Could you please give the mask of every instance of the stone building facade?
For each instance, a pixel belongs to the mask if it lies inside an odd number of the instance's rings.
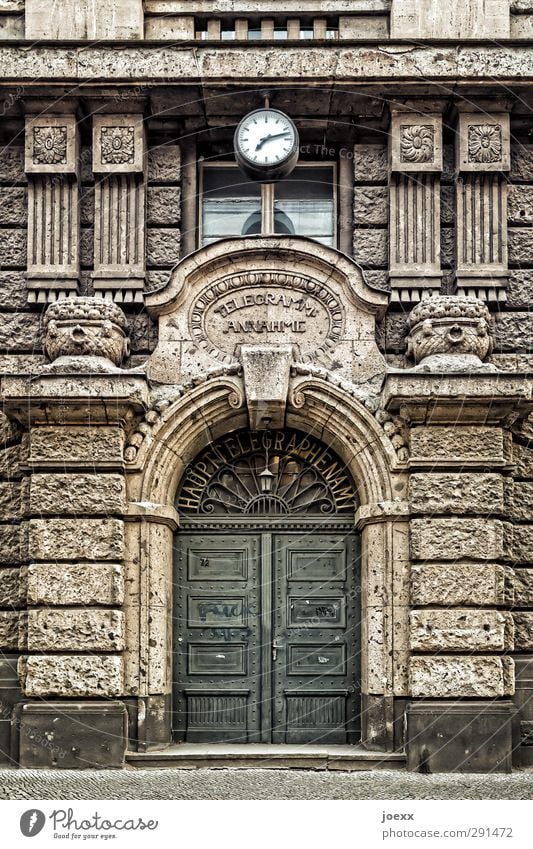
[[[145,762],[179,742],[286,744],[337,746],[345,764],[388,763],[422,771],[505,769],[533,762],[533,453],[532,402],[533,146],[531,136],[533,4],[527,0],[255,0],[59,0],[0,0],[2,76],[0,102],[0,347],[2,415],[0,461],[0,735],[2,758],[28,766],[77,767]],[[243,116],[267,103],[291,117],[299,132],[299,162],[291,176],[265,187],[244,178],[234,164],[233,133]]]

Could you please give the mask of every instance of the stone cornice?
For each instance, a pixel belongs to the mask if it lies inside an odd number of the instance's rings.
[[[392,412],[399,412],[405,419],[415,423],[454,423],[458,422],[503,423],[509,417],[525,415],[533,410],[533,383],[531,375],[501,372],[453,373],[449,374],[421,373],[406,371],[389,372],[382,393],[383,408]]]
[[[19,42],[16,46],[4,44],[0,48],[3,82],[24,81],[41,85],[46,82],[82,82],[97,86],[104,82],[143,82],[188,84],[232,79],[244,84],[259,80],[285,84],[287,79],[296,78],[302,81],[354,81],[399,83],[461,80],[462,84],[511,80],[525,82],[533,76],[532,47],[510,41],[496,45],[479,42],[446,43],[426,42],[422,45],[403,42],[360,43],[340,42],[317,46],[302,46],[285,42],[282,47],[277,43],[256,45],[215,47],[201,42],[179,46],[165,46],[160,43],[142,42],[134,46],[119,41],[102,44],[66,44]]]

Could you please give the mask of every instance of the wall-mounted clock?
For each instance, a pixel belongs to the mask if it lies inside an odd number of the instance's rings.
[[[255,110],[249,113],[242,119],[237,127],[234,138],[235,157],[240,168],[251,179],[265,183],[273,182],[289,175],[297,164],[299,149],[299,138],[297,129],[292,120],[281,111],[268,107]]]

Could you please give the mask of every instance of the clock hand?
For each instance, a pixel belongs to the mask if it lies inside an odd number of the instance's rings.
[[[255,150],[257,151],[262,148],[262,147],[266,142],[271,140],[289,135],[289,131],[285,131],[280,133],[274,134],[270,134],[262,138],[258,143]]]

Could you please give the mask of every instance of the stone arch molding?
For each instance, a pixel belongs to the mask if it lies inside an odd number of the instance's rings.
[[[286,419],[287,426],[308,433],[328,445],[345,464],[357,485],[361,505],[353,519],[362,536],[362,613],[363,641],[362,674],[364,740],[368,746],[390,750],[393,746],[392,697],[407,694],[406,653],[401,648],[393,650],[393,633],[406,628],[407,608],[393,604],[394,582],[403,583],[398,570],[407,569],[407,513],[404,500],[406,481],[393,449],[374,417],[361,401],[317,375],[293,374],[290,381]],[[140,542],[135,565],[142,577],[141,620],[147,623],[146,634],[139,644],[139,669],[148,670],[145,693],[171,692],[172,592],[172,534],[179,527],[180,518],[174,506],[175,494],[186,467],[204,447],[224,435],[249,425],[243,379],[237,374],[222,374],[192,388],[169,405],[142,444],[130,469],[128,491],[131,522],[140,521]],[[150,636],[157,623],[159,638]]]
[[[288,237],[251,237],[219,241],[188,256],[175,267],[166,286],[146,297],[146,307],[159,324],[159,342],[147,365],[148,376],[159,383],[177,384],[221,366],[229,366],[243,361],[243,353],[250,348],[282,349],[294,362],[305,362],[324,367],[351,381],[363,382],[385,373],[385,364],[375,342],[375,321],[385,312],[388,295],[367,285],[360,267],[349,257],[311,240]]]

